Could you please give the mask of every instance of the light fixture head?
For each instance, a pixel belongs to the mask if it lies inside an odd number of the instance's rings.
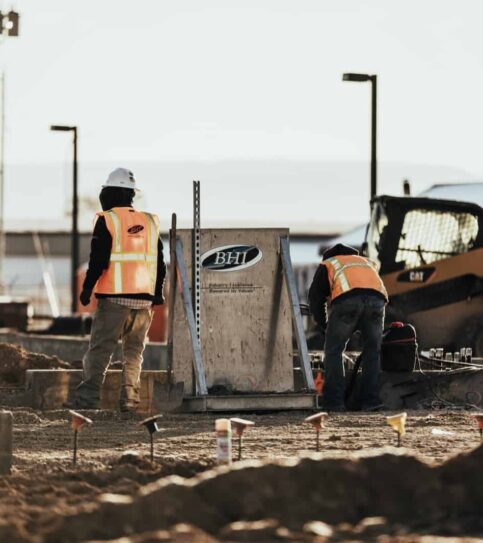
[[[343,76],[343,81],[364,82],[366,82],[372,79],[372,76],[368,74],[352,73],[344,73]]]
[[[76,129],[76,127],[74,126],[56,125],[51,125],[50,128],[50,130],[55,131],[72,131]]]

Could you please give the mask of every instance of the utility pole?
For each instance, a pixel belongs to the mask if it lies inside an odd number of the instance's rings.
[[[77,299],[78,295],[77,280],[77,272],[79,265],[79,246],[78,223],[78,130],[77,126],[53,125],[49,128],[53,131],[72,132],[73,136],[73,169],[72,173],[73,189],[72,212],[71,243],[71,311],[73,315],[77,310]]]
[[[6,239],[4,213],[5,209],[4,192],[4,161],[5,139],[5,75],[2,71],[0,78],[1,89],[0,90],[0,157],[0,294],[5,294],[4,268],[4,264],[6,256]],[[2,38],[15,37],[19,37],[19,27],[20,17],[17,12],[12,10],[7,13],[0,12],[0,33]]]
[[[0,106],[1,110],[0,115],[0,139],[1,137],[0,146],[0,294],[5,294],[4,263],[6,256],[6,239],[4,213],[5,208],[4,197],[4,168],[5,116],[5,74],[2,72],[0,79],[1,88],[0,93]]]
[[[345,73],[343,76],[343,81],[362,82],[371,82],[371,154],[370,177],[370,195],[371,201],[377,194],[377,75],[354,73]]]

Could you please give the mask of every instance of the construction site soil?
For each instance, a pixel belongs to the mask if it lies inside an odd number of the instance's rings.
[[[32,353],[17,345],[5,343],[0,343],[0,387],[6,387],[25,384],[26,369],[44,369],[67,368],[71,367],[70,363],[65,362],[54,356],[50,356],[39,353]]]
[[[94,423],[81,431],[79,438],[79,458],[77,466],[72,465],[72,433],[68,411],[37,412],[21,407],[14,409],[14,466],[11,475],[0,478],[0,541],[5,543],[76,542],[116,540],[120,542],[189,541],[399,541],[447,541],[471,541],[483,537],[483,447],[472,414],[461,412],[410,412],[402,448],[391,447],[396,439],[383,414],[334,414],[321,433],[321,453],[314,454],[314,432],[309,425],[301,423],[306,413],[249,415],[256,425],[247,430],[243,444],[244,460],[229,467],[215,465],[214,415],[165,415],[161,420],[161,431],[155,435],[155,461],[150,463],[148,432],[135,420],[124,420],[115,412],[85,411]]]
[[[0,477],[0,543],[56,543],[114,541],[119,543],[182,542],[279,542],[368,541],[389,542],[482,541],[483,529],[483,449],[473,415],[464,411],[409,412],[403,447],[395,448],[395,433],[385,422],[385,413],[352,413],[331,415],[321,433],[321,453],[314,453],[315,435],[312,427],[302,422],[307,413],[243,414],[256,424],[247,430],[243,442],[243,461],[227,466],[216,466],[215,453],[214,415],[166,415],[160,419],[161,430],[155,435],[154,463],[149,460],[149,436],[137,419],[124,420],[117,412],[84,411],[94,422],[80,431],[77,467],[72,465],[72,433],[68,410],[41,412],[24,407],[23,372],[28,367],[65,367],[60,360],[30,353],[4,344],[0,346],[0,405],[14,413],[14,463],[11,475]]]

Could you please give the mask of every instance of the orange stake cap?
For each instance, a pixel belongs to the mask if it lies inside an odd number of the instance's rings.
[[[236,435],[241,436],[246,428],[250,426],[254,426],[256,424],[252,421],[251,421],[239,418],[231,418],[230,421],[232,426],[235,431]]]
[[[81,414],[71,410],[69,412],[72,418],[71,422],[71,426],[73,430],[77,430],[81,429],[84,425],[88,424],[88,425],[92,424],[93,421],[87,417],[86,417]]]
[[[483,429],[483,413],[477,413],[479,414],[475,414],[474,417],[476,421],[479,428],[479,429]]]
[[[316,429],[320,429],[323,425],[324,426],[326,421],[328,417],[328,413],[326,412],[319,412],[304,419],[304,423],[309,423],[313,425]]]

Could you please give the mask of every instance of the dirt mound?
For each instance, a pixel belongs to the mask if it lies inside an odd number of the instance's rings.
[[[482,506],[483,502],[483,445],[468,454],[462,455],[440,466],[433,467],[395,449],[381,454],[354,458],[323,459],[319,456],[273,462],[251,461],[211,470],[187,480],[174,475],[141,488],[133,497],[110,494],[101,495],[97,503],[82,506],[75,514],[66,515],[45,527],[42,540],[49,543],[74,542],[121,537],[127,534],[168,529],[178,523],[187,523],[215,536],[225,533],[233,523],[273,519],[283,530],[302,532],[307,523],[322,521],[331,525],[356,525],[369,517],[383,517],[388,526],[403,526],[407,534],[412,528],[442,534],[483,534]]]
[[[22,347],[17,345],[5,343],[0,343],[0,386],[19,386],[25,384],[25,372],[29,369],[49,369],[62,368],[66,369],[70,368],[70,364],[61,360],[55,356],[49,356],[42,354],[29,352]]]

